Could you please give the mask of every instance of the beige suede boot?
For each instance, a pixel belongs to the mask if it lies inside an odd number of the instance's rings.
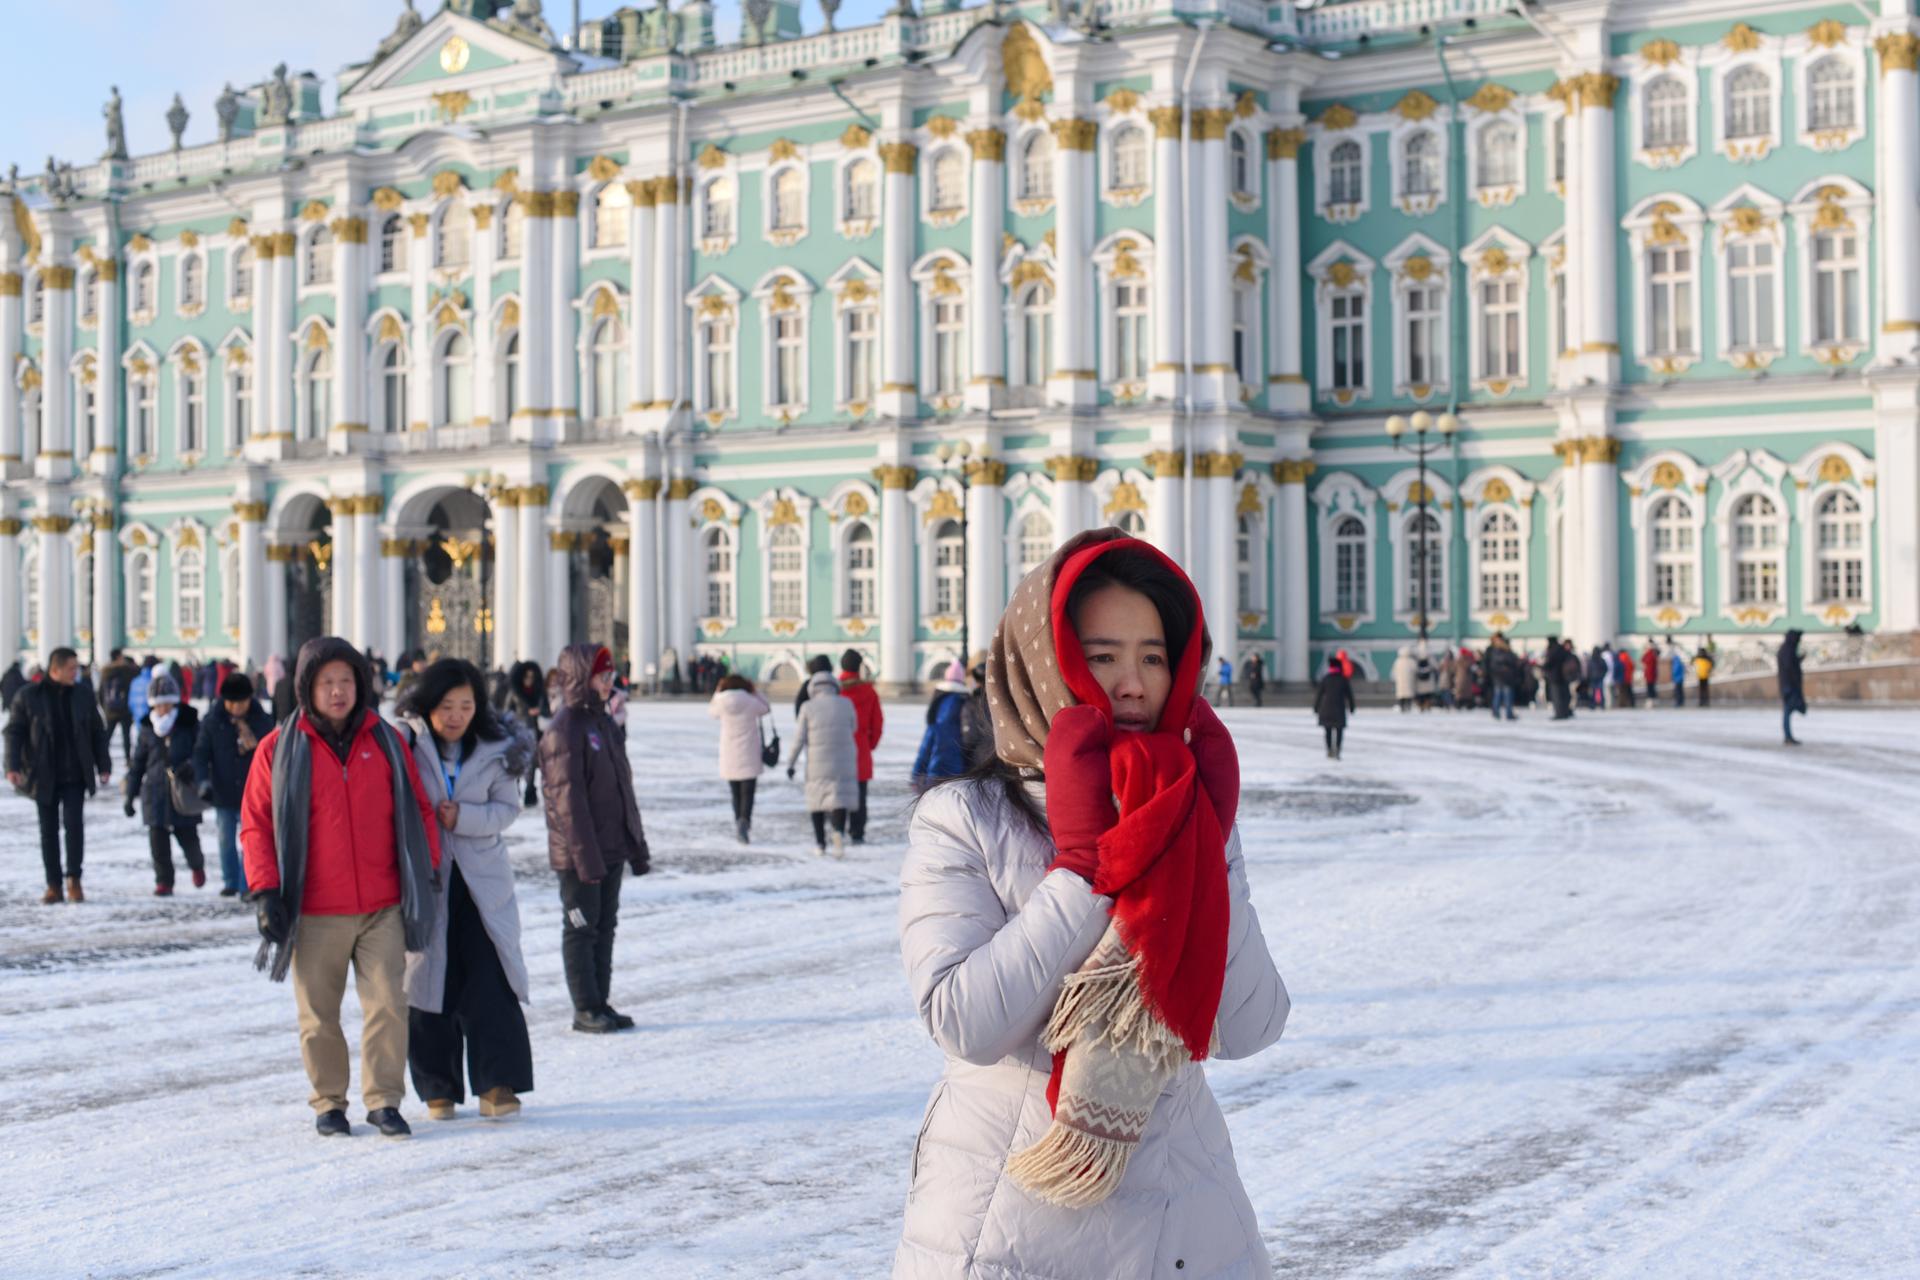
[[[520,1102],[512,1090],[503,1086],[499,1086],[488,1090],[480,1096],[479,1107],[481,1115],[488,1118],[506,1118],[517,1114],[521,1108]]]

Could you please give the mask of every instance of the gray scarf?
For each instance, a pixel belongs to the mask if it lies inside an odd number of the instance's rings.
[[[269,940],[263,940],[254,960],[256,970],[267,970],[273,981],[285,981],[297,939],[307,864],[311,789],[311,741],[302,726],[308,717],[303,710],[284,725],[276,741],[272,766],[272,818],[280,875],[280,891],[289,915],[288,941],[277,947]],[[392,781],[397,860],[401,889],[401,913],[407,951],[424,952],[430,940],[433,893],[439,890],[438,874],[433,869],[429,837],[411,789],[398,735],[372,711],[373,735],[386,759]]]

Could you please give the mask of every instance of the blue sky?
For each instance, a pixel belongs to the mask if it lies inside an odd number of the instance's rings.
[[[293,71],[313,70],[325,81],[330,109],[339,66],[364,59],[393,27],[402,0],[114,0],[0,0],[0,21],[6,25],[6,68],[0,79],[0,169],[16,162],[25,175],[40,172],[49,153],[77,165],[97,159],[104,148],[104,122],[99,112],[112,84],[121,87],[130,149],[135,154],[161,150],[170,143],[164,115],[177,91],[192,114],[185,139],[189,146],[215,138],[214,100],[227,80],[239,86],[266,78],[275,64],[284,60]],[[866,22],[890,7],[886,0],[846,0],[837,19],[842,28]],[[721,32],[737,31],[739,6],[736,0],[721,0]],[[548,21],[559,27],[571,19],[568,0],[548,0]],[[583,17],[602,16],[619,6],[609,0],[584,0]],[[803,23],[810,32],[820,27],[815,0],[803,0]],[[437,0],[415,0],[423,16],[439,11]]]

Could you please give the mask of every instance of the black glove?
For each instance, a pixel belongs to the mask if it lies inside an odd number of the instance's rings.
[[[284,944],[288,939],[291,923],[286,906],[278,889],[265,889],[255,893],[254,898],[257,916],[257,927],[262,937],[278,945]]]
[[[789,764],[786,771],[786,775],[790,781],[795,778],[795,765]]]
[[[135,815],[135,801],[131,798],[127,798],[123,806],[123,812],[127,818],[133,818]]]

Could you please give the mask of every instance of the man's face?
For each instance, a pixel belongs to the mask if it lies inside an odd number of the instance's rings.
[[[229,715],[237,719],[243,719],[247,714],[251,706],[250,700],[223,700],[223,706]]]
[[[358,700],[358,691],[352,666],[344,660],[335,660],[325,664],[316,675],[312,693],[315,714],[334,722],[344,721],[354,709]]]
[[[49,677],[53,682],[70,686],[76,682],[79,669],[79,659],[75,658],[52,664],[48,670]]]

